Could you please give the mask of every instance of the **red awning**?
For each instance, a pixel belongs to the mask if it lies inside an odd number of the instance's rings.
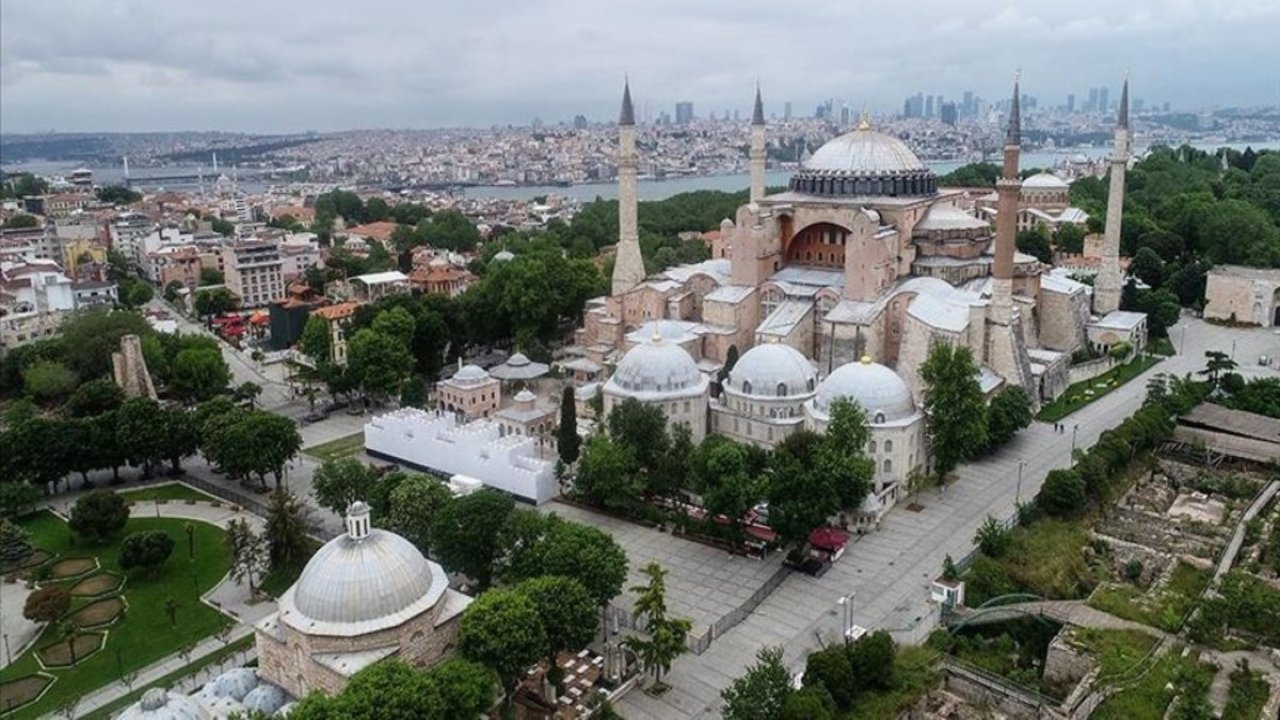
[[[823,527],[812,531],[808,538],[808,543],[816,548],[833,552],[840,550],[849,542],[849,534],[839,528],[831,527]]]
[[[776,541],[778,537],[777,532],[766,526],[754,524],[750,524],[745,527],[745,533],[764,542],[768,543]]]

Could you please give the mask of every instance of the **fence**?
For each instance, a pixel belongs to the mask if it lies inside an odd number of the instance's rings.
[[[211,482],[188,473],[179,480],[181,482],[226,501],[240,506],[251,513],[264,518],[269,517],[270,511],[269,506],[256,497],[240,492],[235,489]],[[321,522],[312,513],[305,519],[311,537],[319,542],[324,542],[330,539],[330,533],[326,532]]]
[[[780,586],[792,570],[784,565],[779,567],[774,573],[741,604],[714,622],[706,632],[700,635],[697,645],[690,644],[690,649],[696,654],[701,654],[713,643],[715,639],[725,634],[748,617],[760,604]]]
[[[1040,717],[1060,718],[1065,716],[1061,709],[1059,701],[1017,684],[1001,676],[994,674],[954,657],[945,656],[941,662],[948,676],[962,680],[1000,697]]]

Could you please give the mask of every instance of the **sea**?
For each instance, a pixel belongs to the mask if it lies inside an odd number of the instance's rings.
[[[574,198],[583,203],[598,199],[617,199],[616,181],[565,186],[561,185],[475,186],[465,188],[464,193],[467,197],[528,201],[550,195]],[[666,179],[641,179],[638,183],[639,198],[644,201],[661,200],[677,194],[700,190],[739,191],[749,187],[749,174],[735,174],[691,176]],[[1051,168],[1065,157],[1082,154],[1092,159],[1104,157],[1109,153],[1109,147],[1065,148],[1022,153],[1019,164],[1023,168]],[[34,161],[29,163],[1,166],[3,172],[31,172],[45,176],[62,176],[79,167],[79,163]],[[149,177],[204,173],[207,184],[217,177],[206,167],[184,165],[159,168],[132,168],[130,175],[135,180]],[[1238,150],[1247,148],[1280,150],[1280,139],[1255,143],[1215,143],[1193,144],[1196,148],[1211,151],[1224,146]],[[102,185],[120,184],[125,177],[121,166],[92,167],[95,183]],[[950,172],[970,161],[925,161],[927,165],[939,176]],[[238,185],[248,193],[264,192],[269,186],[270,182],[243,176]],[[786,186],[793,170],[778,170],[766,174],[766,186]],[[171,189],[191,190],[192,184],[184,183]],[[146,189],[156,189],[149,183]]]

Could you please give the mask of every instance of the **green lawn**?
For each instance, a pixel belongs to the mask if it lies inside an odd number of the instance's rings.
[[[119,495],[132,502],[148,502],[159,500],[180,502],[189,500],[206,502],[219,499],[181,483],[169,483],[165,484],[129,490],[118,491]]]
[[[1159,362],[1163,358],[1153,355],[1143,355],[1125,364],[1114,367],[1096,378],[1071,385],[1057,400],[1043,406],[1037,417],[1041,421],[1052,422],[1059,421],[1088,404],[1096,400],[1141,374]],[[1092,390],[1093,395],[1087,395],[1086,390]]]
[[[1194,694],[1199,701],[1214,676],[1212,669],[1195,661],[1194,656],[1182,658],[1180,648],[1172,648],[1148,672],[1135,682],[1105,700],[1091,715],[1091,720],[1163,720],[1166,711],[1174,696],[1181,690]],[[1165,688],[1172,684],[1175,689],[1171,692]]]
[[[1168,632],[1180,631],[1184,619],[1208,584],[1211,578],[1210,571],[1200,569],[1179,560],[1165,589],[1145,594],[1135,586],[1124,584],[1110,584],[1100,588],[1087,600],[1090,606],[1116,616],[1162,629]]]
[[[106,647],[72,668],[51,671],[58,679],[41,700],[14,713],[12,718],[35,718],[55,710],[69,698],[81,696],[119,678],[123,673],[139,669],[175,652],[178,648],[213,634],[228,621],[225,616],[200,602],[197,596],[211,589],[227,572],[231,563],[225,545],[225,533],[215,526],[193,521],[195,557],[189,558],[185,526],[189,521],[183,519],[132,517],[121,536],[104,545],[90,545],[74,537],[65,523],[46,510],[21,520],[36,546],[66,556],[97,556],[104,570],[121,572],[116,557],[120,540],[130,532],[160,530],[169,533],[177,542],[173,554],[154,578],[137,573],[130,576],[122,592],[129,606],[124,618],[110,628]],[[36,672],[40,667],[33,651],[29,651],[0,672],[0,682]],[[176,627],[170,626],[164,607],[168,598],[177,600]],[[35,646],[40,647],[58,640],[57,626],[48,628]],[[90,601],[81,600],[72,604],[72,613]]]
[[[1158,338],[1151,340],[1148,346],[1148,351],[1152,353],[1164,356],[1172,356],[1176,354],[1173,344],[1169,338]]]
[[[1222,716],[1222,720],[1251,720],[1262,717],[1262,711],[1270,694],[1270,686],[1257,670],[1251,670],[1246,674],[1236,667],[1231,674],[1231,683],[1227,703]]]
[[[363,432],[359,432],[324,443],[303,449],[304,453],[322,461],[335,460],[356,455],[362,452],[364,447],[364,439]]]
[[[1098,658],[1101,666],[1101,679],[1106,680],[1119,677],[1129,677],[1154,647],[1157,641],[1155,637],[1145,632],[1134,630],[1104,630],[1093,628],[1078,628],[1073,631],[1071,637],[1074,642],[1087,649]]]

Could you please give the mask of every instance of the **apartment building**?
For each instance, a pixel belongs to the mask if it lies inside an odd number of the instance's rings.
[[[281,255],[277,242],[259,240],[228,243],[222,250],[222,268],[227,288],[239,298],[242,308],[262,307],[285,294]]]

